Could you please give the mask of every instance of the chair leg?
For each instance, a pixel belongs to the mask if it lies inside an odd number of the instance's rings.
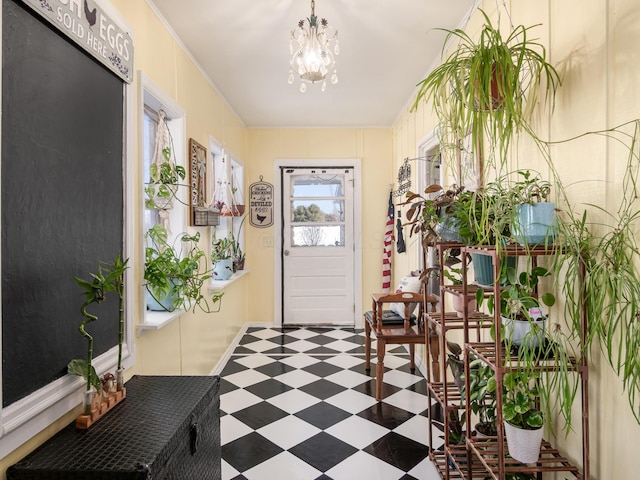
[[[386,348],[386,340],[378,338],[376,347],[377,349],[377,355],[376,378],[376,400],[381,401],[384,369],[384,359]]]
[[[371,329],[369,324],[365,319],[365,369],[367,372],[370,371],[370,365],[371,345]]]
[[[431,357],[432,365],[432,377],[435,382],[440,382],[440,365],[439,361],[440,357],[440,344],[439,339],[437,335],[429,335],[429,345]]]
[[[410,359],[410,369],[411,373],[415,373],[415,347],[414,343],[409,345]]]

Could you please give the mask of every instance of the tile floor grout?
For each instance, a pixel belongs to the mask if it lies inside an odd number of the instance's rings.
[[[358,478],[389,480],[435,480],[440,478],[428,457],[427,411],[428,403],[426,381],[419,371],[410,373],[408,353],[402,346],[389,346],[385,359],[385,370],[382,402],[375,402],[375,339],[372,345],[371,372],[366,372],[364,366],[364,332],[359,329],[249,327],[236,346],[221,371],[221,432],[223,480],[270,480],[274,479],[301,480],[351,480]]]

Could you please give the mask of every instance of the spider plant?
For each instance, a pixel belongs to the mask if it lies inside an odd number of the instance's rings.
[[[484,163],[484,168],[496,165],[495,158],[499,159],[498,165],[505,165],[511,142],[515,135],[523,130],[535,136],[529,127],[528,120],[542,93],[554,103],[556,89],[560,83],[559,75],[553,66],[547,62],[545,47],[530,35],[530,30],[539,25],[513,27],[508,36],[504,37],[498,25],[493,25],[487,14],[481,10],[484,22],[477,41],[461,29],[439,29],[447,33],[442,50],[442,62],[418,84],[418,90],[411,110],[416,110],[423,100],[432,100],[434,110],[440,121],[441,146],[447,158],[454,164],[461,140],[469,136],[471,145],[480,163]]]

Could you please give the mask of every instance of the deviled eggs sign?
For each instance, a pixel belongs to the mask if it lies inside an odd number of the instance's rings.
[[[262,176],[260,176],[260,181],[250,184],[250,224],[259,228],[270,227],[273,223],[273,185],[267,182],[264,182]]]
[[[79,46],[129,84],[133,79],[133,43],[129,34],[121,29],[100,7],[95,0],[22,0],[28,5]]]

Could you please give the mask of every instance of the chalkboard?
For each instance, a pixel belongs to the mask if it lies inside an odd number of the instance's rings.
[[[74,280],[75,275],[88,280],[101,261],[112,262],[123,247],[123,82],[42,21],[18,0],[2,0],[2,149],[1,168],[2,374],[3,407],[9,405],[66,374],[66,363],[73,358],[86,358],[87,343],[77,330],[81,320],[82,292]],[[87,328],[94,337],[94,357],[117,344],[118,297],[113,294],[105,302],[90,310],[100,317]]]

